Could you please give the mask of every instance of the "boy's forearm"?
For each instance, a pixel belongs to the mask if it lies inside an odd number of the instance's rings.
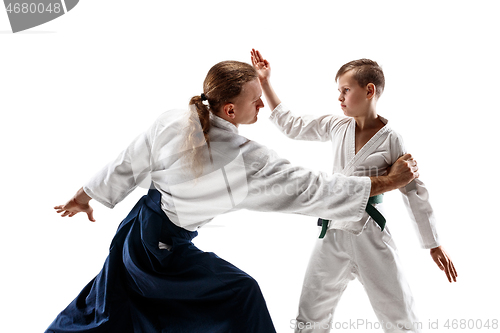
[[[274,90],[268,78],[267,80],[261,80],[260,83],[266,99],[269,105],[269,107],[271,111],[275,109],[281,102]]]

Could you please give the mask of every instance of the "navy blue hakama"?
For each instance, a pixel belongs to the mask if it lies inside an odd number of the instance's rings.
[[[212,253],[200,251],[191,241],[197,234],[174,225],[163,212],[160,205],[160,193],[156,190],[150,190],[147,196],[143,196],[119,227],[110,247],[110,252],[102,270],[56,318],[45,333],[105,332],[130,333],[134,332],[189,333],[243,333],[247,332],[260,333],[275,332],[264,298],[256,281],[249,275]],[[169,245],[170,249],[159,249],[159,242]]]

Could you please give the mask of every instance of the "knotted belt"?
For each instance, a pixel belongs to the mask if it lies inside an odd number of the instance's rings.
[[[383,193],[369,198],[367,205],[365,210],[368,214],[380,227],[382,232],[383,231],[386,223],[386,219],[384,217],[372,204],[378,204],[383,202]],[[322,226],[322,229],[319,238],[324,238],[325,235],[328,229],[329,223],[331,221],[320,218],[318,220],[318,226]]]

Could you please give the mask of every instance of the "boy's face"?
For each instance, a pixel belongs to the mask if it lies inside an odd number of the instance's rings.
[[[340,93],[338,100],[341,102],[341,107],[343,111],[346,116],[353,117],[362,116],[366,114],[369,108],[369,99],[367,99],[367,91],[366,87],[361,87],[358,83],[353,77],[352,71],[348,71],[339,77],[338,85],[338,89]]]

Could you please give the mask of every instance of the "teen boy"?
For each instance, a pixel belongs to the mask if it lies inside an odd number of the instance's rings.
[[[418,321],[413,309],[413,298],[403,273],[396,247],[382,214],[382,197],[378,196],[369,202],[377,211],[370,207],[360,221],[343,222],[323,220],[323,232],[314,249],[307,269],[299,305],[296,332],[329,332],[336,306],[349,281],[357,278],[363,284],[375,312],[385,332],[420,332],[415,325]],[[258,51],[252,50],[252,63],[258,72],[262,88],[272,112],[271,119],[284,134],[291,138],[301,140],[332,141],[334,157],[333,172],[351,176],[380,176],[400,157],[406,153],[401,136],[390,128],[387,120],[376,113],[376,104],[383,91],[385,82],[382,70],[376,62],[366,59],[352,61],[342,66],[336,76],[340,94],[338,99],[345,116],[327,115],[319,117],[303,116],[294,116],[281,102],[270,84],[270,65]],[[425,186],[418,178],[411,183],[400,189],[423,248],[430,249],[431,256],[440,269],[444,270],[450,282],[455,281],[457,274],[452,262],[440,244],[435,226],[435,219]]]

